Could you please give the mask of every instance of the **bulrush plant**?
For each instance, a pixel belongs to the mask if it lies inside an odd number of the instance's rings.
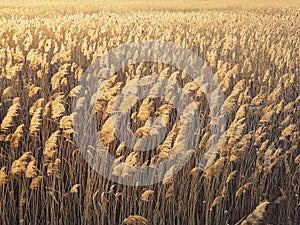
[[[299,109],[300,95],[300,36],[299,9],[236,10],[229,9],[178,12],[164,11],[159,12],[139,11],[115,13],[87,8],[85,13],[51,12],[45,15],[37,10],[36,17],[22,15],[22,9],[8,8],[0,22],[0,224],[162,224],[297,224],[300,219],[299,209],[300,179],[300,113]],[[145,40],[155,40],[169,42],[190,50],[203,59],[212,71],[214,81],[219,84],[224,100],[217,110],[226,114],[226,123],[222,125],[224,133],[216,154],[206,168],[200,167],[205,152],[217,136],[213,131],[214,120],[209,103],[218,101],[212,92],[210,101],[205,93],[208,86],[200,87],[188,72],[188,67],[197,67],[195,57],[189,57],[187,68],[180,68],[160,62],[139,62],[135,64],[124,60],[120,69],[113,71],[107,83],[91,98],[81,95],[87,89],[80,82],[88,78],[87,70],[104,53],[120,45]],[[137,166],[154,168],[156,164],[175,157],[183,160],[190,157],[180,170],[176,171],[177,165],[171,165],[164,171],[156,171],[164,179],[160,182],[146,186],[131,186],[108,180],[92,169],[82,155],[90,153],[94,145],[82,150],[77,142],[74,122],[83,121],[73,109],[74,100],[79,97],[74,108],[78,111],[87,107],[93,102],[97,132],[108,151],[114,158],[112,176],[119,178],[133,178]],[[129,118],[128,127],[139,140],[132,148],[127,147],[126,140],[118,140],[114,119],[117,113]],[[186,144],[185,139],[191,128],[194,110],[200,115],[198,131],[201,136],[193,148],[188,148],[195,139]],[[183,93],[191,97],[193,103],[187,104],[181,116],[174,105],[174,84],[181,88],[176,92],[181,98]],[[167,130],[164,139],[150,151],[139,151],[143,140],[148,140],[152,147],[162,130]],[[117,56],[135,57],[151,52],[140,52],[131,49]],[[118,98],[127,87],[131,95],[120,104]],[[181,57],[177,52],[164,58],[173,61]],[[138,100],[140,91],[146,91],[147,97]],[[165,93],[165,99],[158,97],[158,93]],[[108,71],[103,69],[98,74],[104,74]],[[95,156],[91,155],[94,160],[103,160]],[[123,107],[116,112],[118,104]],[[159,117],[162,121],[152,122]],[[160,81],[156,76],[168,82]],[[14,16],[7,16],[11,11]],[[91,130],[86,129],[87,136]]]

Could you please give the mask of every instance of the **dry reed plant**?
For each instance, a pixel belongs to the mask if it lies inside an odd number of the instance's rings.
[[[41,1],[46,4],[37,8],[15,1],[13,6],[1,1],[0,34],[0,224],[155,224],[297,224],[300,220],[299,208],[300,178],[300,89],[299,85],[300,63],[299,8],[266,8],[262,10],[236,10],[232,8],[177,12],[169,11],[134,11],[120,13],[98,10],[96,0],[90,8],[87,2],[78,4],[70,1],[56,5],[58,1]],[[170,42],[190,50],[205,61],[212,71],[212,79],[219,84],[224,97],[223,104],[211,110],[209,102],[216,102],[217,89],[207,96],[204,91],[212,89],[206,81],[208,77],[197,77],[197,81],[203,81],[203,86],[199,86],[188,72],[191,68],[198,68],[201,73],[206,69],[197,64],[196,56],[186,57],[186,68],[178,68],[177,62],[182,56],[177,52],[163,55],[173,66],[160,62],[140,62],[135,64],[125,60],[117,72],[113,65],[90,74],[85,73],[102,54],[120,45],[144,40],[156,40]],[[155,170],[153,175],[165,178],[161,182],[144,187],[122,185],[104,178],[90,167],[81,153],[86,153],[94,160],[105,160],[93,154],[93,146],[81,150],[76,140],[77,131],[74,123],[90,118],[81,118],[73,109],[73,101],[78,98],[75,111],[85,110],[93,102],[97,132],[110,154],[114,157],[112,175],[117,178],[132,178],[137,166],[154,168],[157,163],[165,162],[171,159],[177,162],[191,157],[178,172],[177,165],[168,165],[163,171]],[[216,119],[211,117],[213,111],[226,113],[226,122],[222,127],[225,134],[208,167],[201,167],[204,153],[217,137],[215,132]],[[132,149],[127,146],[126,141],[117,139],[117,126],[115,122],[118,116],[127,116],[127,127],[138,140]],[[93,81],[99,74],[111,76],[101,90],[90,98],[91,90],[83,85],[85,81]],[[142,52],[132,49],[116,53],[115,58],[146,56],[152,51]],[[146,140],[151,147],[164,129],[166,133],[159,145],[148,151],[138,151]],[[192,104],[181,103],[185,107],[181,115],[173,103],[183,99],[183,93],[191,98]],[[190,131],[195,121],[194,110],[199,114],[198,127],[199,139],[197,143]],[[115,59],[102,59],[101,64],[105,65]],[[120,92],[129,95],[120,103]],[[155,8],[157,3],[139,1]],[[91,130],[87,129],[83,131],[88,138]],[[139,99],[141,92],[148,97]],[[165,94],[165,98],[158,98],[159,93]],[[118,2],[120,7],[128,2]],[[77,14],[79,8],[85,10]],[[49,6],[55,6],[55,12]]]

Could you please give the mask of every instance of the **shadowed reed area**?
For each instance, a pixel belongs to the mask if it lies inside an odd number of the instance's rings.
[[[233,11],[169,12],[148,12],[80,14],[70,15],[66,12],[24,19],[22,10],[13,17],[1,18],[0,24],[0,224],[9,224],[202,224],[296,224],[299,219],[300,202],[299,198],[300,188],[299,112],[300,93],[299,86],[300,58],[299,11],[290,9],[273,9],[274,15],[257,11]],[[97,128],[115,159],[133,165],[151,165],[171,156],[174,146],[181,141],[176,139],[182,131],[172,105],[155,98],[146,98],[136,104],[131,113],[131,128],[137,137],[146,138],[151,128],[151,118],[161,114],[168,125],[168,132],[164,141],[152,151],[142,152],[127,148],[116,139],[110,124],[111,106],[123,87],[134,78],[158,74],[177,83],[190,95],[203,118],[200,122],[201,138],[188,163],[175,176],[168,170],[162,182],[146,187],[133,187],[116,184],[102,177],[91,169],[82,157],[74,137],[73,122],[76,117],[72,112],[72,101],[82,89],[78,85],[86,70],[98,56],[120,44],[151,39],[172,42],[196,53],[205,60],[212,70],[215,81],[219,83],[225,98],[223,108],[228,116],[225,135],[219,154],[204,172],[197,167],[206,147],[213,140],[209,130],[213,122],[209,116],[210,109],[202,90],[184,71],[157,62],[126,66],[114,74],[97,99],[95,110],[97,121]],[[115,176],[130,176],[130,171],[117,168],[114,172]]]

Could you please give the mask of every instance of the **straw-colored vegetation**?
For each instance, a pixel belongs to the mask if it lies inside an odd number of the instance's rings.
[[[23,12],[20,1],[13,6],[1,0],[0,42],[0,224],[193,224],[287,224],[294,225],[300,222],[300,107],[300,11],[296,8],[279,8],[280,2],[273,5],[277,7],[266,9],[236,10],[226,6],[191,12],[149,11],[91,13],[100,9],[86,3],[78,7],[84,13],[76,13],[76,7],[70,1],[58,11],[51,9],[45,14],[49,7],[58,1],[37,3],[41,7],[24,6]],[[166,138],[156,149],[146,152],[129,149],[123,143],[119,143],[111,128],[111,105],[124,86],[136,77],[142,78],[148,75],[157,74],[180,84],[195,102],[204,119],[200,123],[201,137],[191,159],[177,174],[166,173],[163,182],[145,187],[133,187],[116,184],[104,178],[91,169],[81,155],[74,137],[73,123],[76,116],[72,111],[73,100],[82,89],[78,85],[86,70],[99,55],[120,44],[151,39],[168,41],[192,50],[205,60],[212,70],[215,81],[219,83],[225,98],[223,108],[228,116],[225,136],[220,150],[213,163],[203,171],[197,167],[206,147],[211,142],[209,108],[202,90],[181,70],[159,63],[142,63],[138,65],[130,65],[115,73],[105,87],[95,106],[99,132],[117,160],[133,165],[150,165],[170,157],[186,131],[179,123],[172,105],[153,97],[144,98],[131,113],[132,129],[139,138],[148,138],[151,125],[151,117],[161,115],[168,130]],[[116,167],[114,172],[115,176],[130,176],[130,172]],[[187,0],[186,10],[201,9],[200,2],[193,8]],[[135,9],[134,4],[124,1],[125,7]],[[176,6],[167,8],[166,0],[161,8],[177,10]],[[102,1],[108,5],[113,3]]]

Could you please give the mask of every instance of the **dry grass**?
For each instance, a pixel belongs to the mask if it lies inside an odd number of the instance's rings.
[[[300,166],[300,104],[300,67],[299,4],[295,1],[264,1],[254,5],[254,0],[243,3],[236,1],[188,1],[179,1],[138,1],[110,1],[66,2],[62,5],[60,1],[32,1],[25,6],[19,0],[9,4],[5,1],[0,1],[2,16],[0,20],[0,219],[0,224],[209,224],[297,224],[299,220]],[[74,137],[73,122],[78,119],[72,111],[72,101],[83,89],[78,82],[86,77],[84,72],[98,56],[107,50],[124,43],[148,39],[166,40],[187,48],[204,58],[214,74],[214,79],[219,83],[226,99],[222,108],[228,115],[228,123],[223,127],[226,131],[219,153],[210,166],[203,171],[198,166],[206,148],[214,137],[210,132],[211,121],[209,108],[203,92],[183,70],[154,62],[128,66],[115,73],[104,88],[102,94],[93,99],[83,97],[77,103],[76,108],[85,107],[86,101],[96,101],[97,128],[116,159],[114,163],[125,162],[132,165],[153,165],[177,153],[189,128],[181,125],[171,104],[153,97],[149,97],[136,104],[130,115],[132,132],[141,138],[147,137],[165,126],[168,132],[162,143],[154,150],[143,152],[128,148],[117,140],[113,131],[111,112],[115,99],[125,85],[138,76],[146,81],[153,74],[158,74],[172,82],[177,82],[195,101],[196,108],[203,117],[199,124],[201,137],[196,149],[185,149],[193,156],[177,174],[173,174],[175,167],[171,167],[164,175],[164,181],[145,187],[132,187],[113,183],[92,170],[81,155]],[[133,168],[120,166],[115,168],[114,174],[130,178]],[[163,122],[153,129],[151,119],[153,115],[162,117]],[[149,92],[153,93],[170,87],[155,85]],[[185,120],[190,121],[189,110],[185,110]],[[108,9],[116,13],[105,11],[93,13],[102,9]],[[131,9],[143,10],[126,12]],[[157,9],[161,12],[148,12]]]
[[[52,1],[46,0],[33,0],[25,2],[20,0],[11,0],[13,1],[0,0],[1,11],[8,13],[7,10],[11,10],[18,13],[21,8],[24,14],[33,15],[38,14],[42,12],[46,14],[49,12],[59,12],[68,14],[70,13],[91,12],[95,12],[102,10],[116,12],[125,12],[129,10],[156,11],[186,11],[209,10],[223,10],[234,9],[238,10],[243,9],[255,9],[278,8],[287,8],[291,7],[296,8],[300,7],[299,1],[289,0],[279,1],[281,0],[266,0],[262,1],[252,0],[247,0],[242,2],[238,0],[188,0],[184,1],[180,0],[155,0],[151,1],[143,0],[118,0],[114,1],[106,0],[86,0],[88,1],[80,0],[67,0],[63,1],[53,0]],[[35,11],[36,8],[40,8],[38,12]]]

